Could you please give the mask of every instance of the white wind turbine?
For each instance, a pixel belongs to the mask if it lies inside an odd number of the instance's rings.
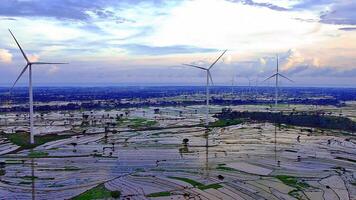
[[[262,82],[264,82],[274,77],[275,77],[275,107],[277,107],[278,103],[278,92],[279,88],[277,87],[279,87],[278,82],[279,84],[279,76],[288,80],[292,82],[295,82],[293,81],[280,73],[279,72],[279,64],[278,55],[276,55],[276,73],[269,77]]]
[[[184,65],[200,69],[206,71],[206,127],[210,126],[209,125],[209,98],[210,100],[209,93],[210,80],[212,84],[213,82],[212,77],[210,71],[210,70],[219,60],[226,52],[228,50],[225,50],[208,68],[205,68],[200,66],[189,64],[182,64]]]
[[[13,34],[9,28],[9,31],[15,41],[21,52],[26,62],[26,64],[25,66],[18,77],[17,78],[12,87],[10,91],[13,89],[18,81],[27,69],[29,69],[29,99],[30,115],[29,113],[30,119],[30,143],[33,144],[34,144],[34,129],[33,110],[33,98],[32,79],[32,65],[36,65],[55,64],[68,64],[66,63],[59,63],[39,62],[33,62],[29,60],[22,48]]]

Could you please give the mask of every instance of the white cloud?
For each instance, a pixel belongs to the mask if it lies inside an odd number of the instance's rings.
[[[27,55],[27,56],[30,62],[35,62],[39,61],[40,56],[37,54],[31,54]]]
[[[55,65],[51,65],[48,69],[48,74],[51,75],[55,74],[59,71],[59,67]]]
[[[11,63],[12,61],[12,55],[8,50],[4,49],[0,49],[0,62],[7,63]]]
[[[303,22],[294,18],[316,18],[319,17],[310,12],[281,12],[261,7],[257,7],[219,0],[196,0],[194,1],[187,1],[171,11],[169,16],[156,25],[155,30],[152,35],[145,40],[146,43],[158,46],[181,45],[191,45],[201,47],[205,47],[222,49],[226,48],[238,51],[242,51],[271,50],[272,46],[275,50],[284,49],[301,45],[313,39],[308,33],[313,32],[318,24],[317,22]]]

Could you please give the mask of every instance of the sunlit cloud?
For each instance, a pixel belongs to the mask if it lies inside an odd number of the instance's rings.
[[[318,1],[304,0],[201,0],[166,1],[155,0],[119,1],[102,0],[94,1],[47,0],[41,1],[27,0],[16,3],[10,1],[0,4],[0,65],[5,66],[0,69],[0,74],[16,76],[15,69],[25,61],[7,30],[9,27],[14,33],[27,54],[35,61],[62,61],[71,63],[66,67],[49,66],[42,72],[53,75],[50,79],[45,76],[40,78],[45,82],[76,82],[75,74],[85,71],[87,76],[81,76],[87,82],[102,82],[109,81],[108,77],[113,77],[111,82],[126,80],[132,82],[141,81],[135,73],[145,73],[145,81],[150,82],[159,81],[163,84],[171,79],[157,79],[155,75],[161,73],[165,76],[171,76],[170,72],[175,73],[175,82],[189,83],[193,75],[204,75],[200,72],[191,71],[185,68],[178,72],[170,70],[184,63],[192,63],[204,66],[210,65],[225,48],[229,50],[213,70],[216,81],[223,83],[232,73],[251,77],[264,76],[275,70],[276,62],[275,55],[279,53],[281,70],[292,75],[314,76],[317,71],[326,76],[336,76],[343,83],[344,71],[352,72],[356,67],[356,30],[354,9],[355,3],[351,1],[343,1],[337,2],[329,0]],[[120,80],[117,73],[130,75]],[[12,82],[7,78],[3,78],[2,83]],[[187,79],[187,73],[192,76]]]
[[[12,61],[12,55],[8,50],[4,49],[0,49],[0,62],[7,63],[11,63]]]

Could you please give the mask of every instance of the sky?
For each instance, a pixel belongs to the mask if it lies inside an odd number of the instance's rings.
[[[281,86],[307,86],[356,87],[356,1],[350,0],[207,0],[145,0],[5,0],[1,0],[0,9],[0,87],[11,86],[25,65],[25,61],[8,31],[12,30],[29,58],[34,61],[68,62],[68,65],[49,65],[33,66],[34,86],[77,86],[144,85],[205,85],[205,73],[201,70],[181,65],[185,63],[207,67],[227,48],[227,52],[211,71],[215,85],[248,85],[249,83],[259,85],[272,85],[274,80],[262,81],[276,71],[276,55],[279,56],[280,72],[294,81],[281,80]],[[27,86],[28,76],[24,74],[17,86]]]

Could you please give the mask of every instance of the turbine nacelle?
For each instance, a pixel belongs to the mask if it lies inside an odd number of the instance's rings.
[[[278,103],[278,78],[281,77],[286,79],[292,82],[294,82],[294,81],[285,76],[280,73],[279,72],[279,68],[278,53],[276,56],[276,73],[271,76],[267,78],[262,82],[264,82],[274,77],[275,77],[275,103],[276,107]]]
[[[207,68],[205,68],[200,66],[189,64],[182,64],[186,66],[192,67],[206,71],[207,75],[207,79],[210,80],[213,85],[213,80],[211,75],[210,70],[220,59],[226,52],[228,50],[224,50],[224,51],[211,65]],[[208,83],[206,84],[209,84],[209,80]]]
[[[67,64],[69,63],[52,62],[31,62],[28,58],[21,46],[14,35],[11,31],[12,30],[8,29],[11,35],[15,41],[23,56],[26,61],[27,64],[26,65],[23,69],[20,74],[17,78],[10,90],[11,91],[15,86],[18,81],[28,68],[32,66],[33,65],[42,65],[59,64]]]

